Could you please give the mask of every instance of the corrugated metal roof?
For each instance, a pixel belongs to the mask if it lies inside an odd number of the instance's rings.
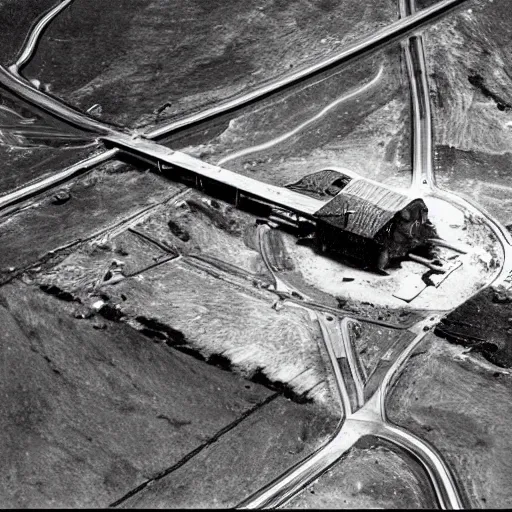
[[[314,216],[323,218],[327,222],[337,226],[346,231],[372,239],[393,217],[397,213],[414,201],[411,196],[392,189],[378,183],[361,179],[354,179],[334,198],[318,211]],[[347,216],[348,220],[345,227],[345,216],[343,212],[348,210],[354,212]]]

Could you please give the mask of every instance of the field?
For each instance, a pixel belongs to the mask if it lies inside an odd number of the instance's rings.
[[[511,129],[512,91],[511,71],[509,55],[512,48],[510,32],[511,13],[506,2],[471,2],[470,9],[442,21],[425,33],[431,91],[434,107],[435,141],[436,145],[436,177],[439,185],[467,196],[480,204],[505,225],[512,224],[512,208],[510,182],[508,174],[511,163],[512,134]]]
[[[2,288],[2,358],[5,370],[2,375],[2,399],[6,413],[1,416],[2,435],[1,450],[4,467],[1,492],[3,504],[15,507],[65,505],[105,506],[147,479],[183,457],[206,439],[270,396],[269,391],[255,385],[247,386],[230,374],[202,365],[190,357],[173,352],[164,345],[157,345],[131,328],[106,321],[95,322],[74,318],[69,304],[33,291],[21,283]]]
[[[106,10],[101,0],[74,2],[55,21],[45,36],[35,58],[26,71],[28,78],[37,77],[55,94],[83,110],[99,103],[102,110],[94,114],[110,122],[140,127],[154,124],[235,94],[286,72],[338,48],[358,35],[381,26],[396,18],[396,9],[392,2],[375,2],[371,9],[354,0],[339,3],[328,0],[293,3],[276,0],[225,2],[214,3],[198,0],[185,5],[179,1],[147,0],[114,0]]]
[[[464,348],[450,345],[447,341],[432,335],[416,350],[388,400],[387,409],[390,420],[410,430],[429,442],[440,451],[450,467],[463,491],[466,508],[506,508],[511,501],[511,489],[509,483],[512,476],[509,456],[512,444],[509,426],[512,414],[509,400],[512,382],[510,372],[487,362],[477,355],[468,355]]]

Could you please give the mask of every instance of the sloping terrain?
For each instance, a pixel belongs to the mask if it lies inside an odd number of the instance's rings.
[[[2,330],[0,334],[3,368],[0,385],[3,408],[0,423],[3,432],[1,444],[2,474],[0,490],[2,505],[12,507],[55,506],[106,506],[146,480],[171,466],[227,426],[272,396],[268,390],[193,359],[154,342],[129,327],[102,319],[95,322],[72,317],[72,306],[21,284],[3,286],[0,293]]]
[[[238,426],[230,431],[215,443],[171,474],[160,479],[121,503],[121,508],[192,508],[232,508],[291,467],[295,461],[304,459],[312,450],[320,447],[335,427],[336,419],[322,414],[318,409],[310,405],[301,405],[279,398],[254,413]]]
[[[52,24],[45,36],[36,57],[26,71],[28,78],[36,77],[56,95],[84,110],[96,104],[102,106],[93,113],[108,121],[136,126],[152,124],[228,97],[290,70],[338,48],[361,33],[370,32],[394,19],[397,13],[393,2],[375,2],[366,6],[354,0],[348,0],[342,3],[325,0],[286,2],[279,0],[216,2],[197,0],[190,2],[155,0],[111,0],[107,10],[102,0],[74,1]]]
[[[512,476],[512,468],[510,464],[510,452],[512,448],[512,439],[509,426],[512,416],[510,397],[512,382],[510,372],[488,363],[484,360],[468,356],[461,347],[455,347],[431,334],[413,355],[387,401],[387,410],[390,420],[411,431],[432,444],[440,451],[453,472],[467,500],[464,505],[469,508],[507,508],[512,500],[510,483]]]
[[[512,206],[509,173],[512,150],[512,72],[509,55],[512,48],[512,35],[510,31],[511,11],[507,1],[473,1],[468,4],[469,9],[441,21],[425,33],[425,39],[434,112],[436,155],[436,177],[439,185],[471,197],[506,225],[512,223]]]

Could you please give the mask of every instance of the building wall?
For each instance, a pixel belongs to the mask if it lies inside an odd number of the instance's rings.
[[[373,239],[369,239],[343,230],[326,222],[319,221],[317,225],[317,237],[319,246],[326,254],[339,255],[347,259],[355,261],[359,266],[366,267],[373,267],[377,264],[378,257],[383,246]]]

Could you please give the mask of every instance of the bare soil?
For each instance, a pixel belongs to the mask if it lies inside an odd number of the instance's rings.
[[[435,446],[450,466],[462,491],[465,508],[506,508],[510,502],[512,470],[510,463],[510,453],[512,442],[509,425],[511,416],[510,397],[512,381],[510,373],[488,363],[477,355],[469,355],[465,349],[451,345],[444,340],[431,335],[417,348],[387,401],[387,412],[390,420],[412,431]]]
[[[358,443],[338,462],[330,470],[288,503],[284,508],[301,509],[372,509],[376,508],[419,509],[435,507],[436,503],[424,476],[414,462],[400,454],[374,441],[372,446],[366,446],[362,443]]]
[[[27,77],[40,79],[56,95],[84,110],[99,102],[103,110],[95,115],[114,123],[141,126],[155,123],[233,95],[245,89],[285,73],[292,68],[339,48],[355,37],[388,23],[396,18],[396,7],[393,2],[372,2],[371,6],[352,0],[339,3],[328,0],[294,3],[273,0],[214,3],[198,0],[186,5],[179,1],[147,0],[117,0],[110,3],[107,10],[101,0],[74,2],[54,20],[43,39],[36,57],[26,69]]]

